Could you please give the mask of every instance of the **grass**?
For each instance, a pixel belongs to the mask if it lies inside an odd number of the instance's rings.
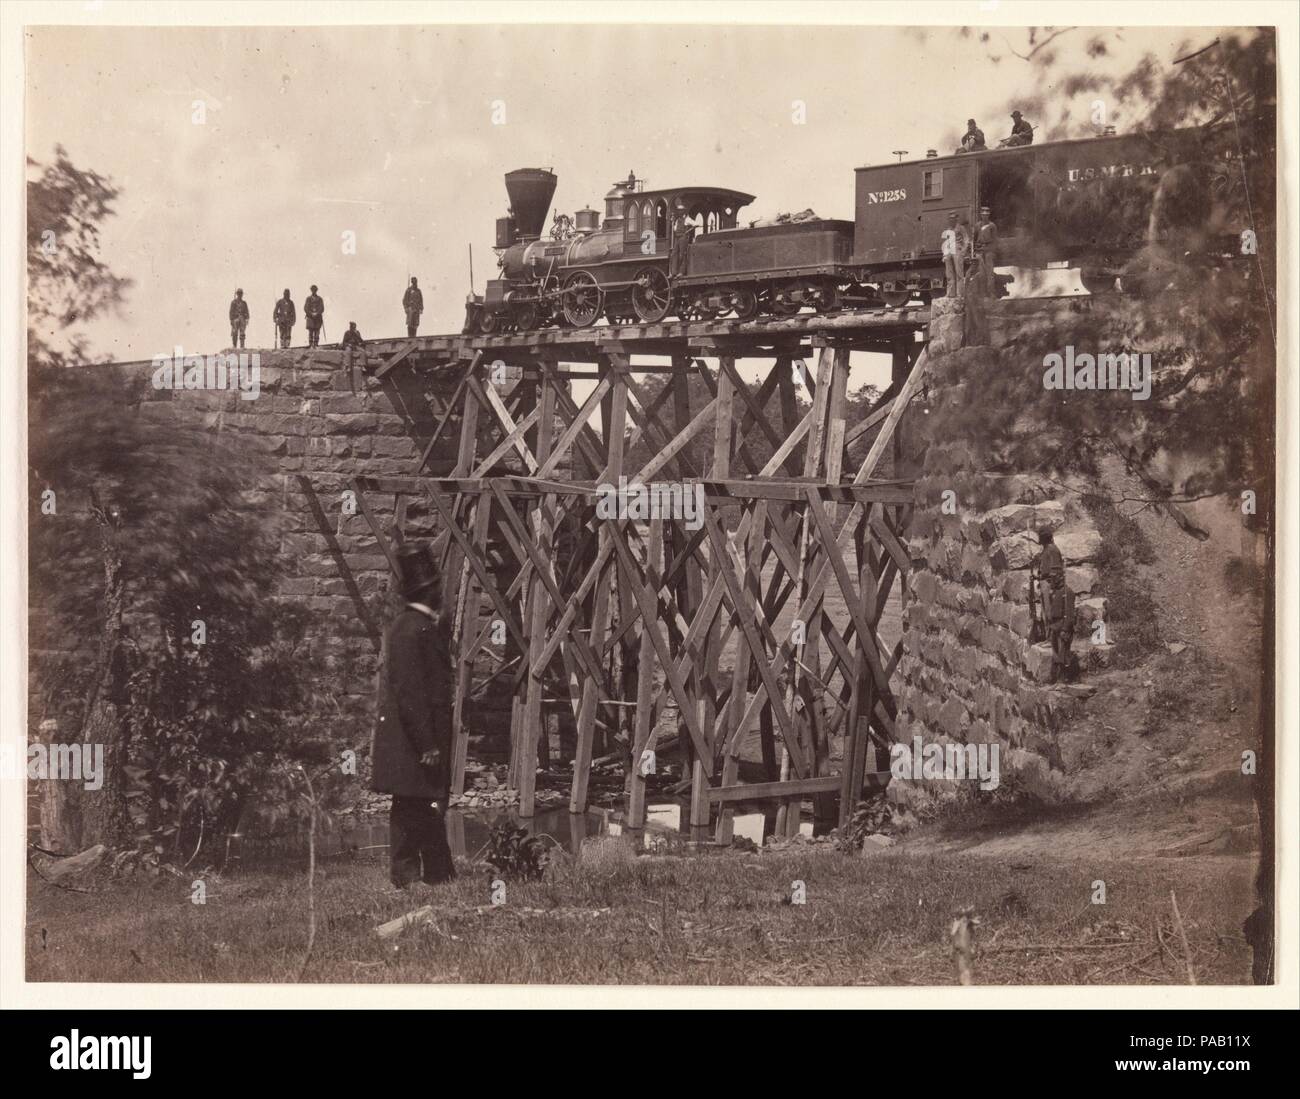
[[[974,977],[983,984],[1146,984],[1186,982],[1185,964],[1173,928],[1170,891],[1175,890],[1201,984],[1249,983],[1250,957],[1239,930],[1250,904],[1251,861],[1238,857],[1073,862],[1024,856],[1012,862],[964,854],[912,853],[903,847],[867,857],[837,852],[824,845],[758,853],[708,849],[679,856],[636,856],[615,840],[588,841],[582,861],[564,854],[539,883],[508,883],[506,906],[490,908],[488,869],[464,864],[455,883],[387,895],[384,863],[340,860],[321,866],[316,889],[317,935],[304,981],[348,982],[772,985],[946,985],[956,983],[947,936],[955,912],[971,906],[980,917]],[[26,976],[33,981],[290,982],[299,978],[307,936],[305,868],[293,867],[209,879],[206,905],[191,904],[191,882],[174,878],[112,884],[96,893],[72,893],[30,877]],[[381,943],[372,928],[430,902],[436,920]],[[1106,881],[1107,904],[1090,904],[1092,882]],[[806,904],[788,903],[794,881],[806,882]]]

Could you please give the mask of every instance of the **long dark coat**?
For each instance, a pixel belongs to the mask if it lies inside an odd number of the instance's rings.
[[[449,635],[444,623],[408,606],[392,621],[385,638],[379,686],[379,714],[372,741],[371,788],[378,792],[444,801],[448,794],[452,731],[452,686]],[[442,763],[434,769],[421,763],[420,756],[434,746],[442,748]]]

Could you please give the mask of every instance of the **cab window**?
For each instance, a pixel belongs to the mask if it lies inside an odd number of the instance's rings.
[[[639,236],[640,230],[640,214],[637,202],[633,202],[628,204],[626,212],[626,218],[625,233],[630,236]]]
[[[923,170],[923,199],[934,199],[943,197],[943,184],[942,169]]]

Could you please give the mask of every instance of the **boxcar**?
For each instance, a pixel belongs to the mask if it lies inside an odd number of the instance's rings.
[[[953,211],[968,228],[976,226],[980,206],[989,206],[998,230],[997,263],[1037,268],[1061,261],[1080,267],[1084,283],[1090,289],[1109,285],[1151,237],[1153,205],[1162,186],[1180,188],[1179,218],[1169,220],[1164,229],[1214,228],[1209,219],[1214,175],[1233,171],[1221,134],[1190,130],[1081,139],[923,159],[856,169],[854,263],[856,278],[878,284],[888,297],[942,288],[941,235]],[[1191,175],[1192,185],[1179,182],[1179,172]]]

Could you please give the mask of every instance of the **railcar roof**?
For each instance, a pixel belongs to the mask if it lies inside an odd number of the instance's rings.
[[[965,161],[995,156],[1030,154],[1036,150],[1073,145],[1091,145],[1103,142],[1113,142],[1136,138],[1154,138],[1167,135],[1186,134],[1202,127],[1190,127],[1182,129],[1151,131],[1132,131],[1125,133],[1069,138],[1017,146],[991,147],[973,152],[942,154],[936,157],[921,157],[893,163],[882,163],[862,165],[855,170],[933,163],[937,161]]]
[[[626,197],[664,197],[688,194],[721,198],[730,201],[738,206],[744,206],[754,201],[756,196],[742,192],[725,188],[702,186],[685,186],[632,192]]]

